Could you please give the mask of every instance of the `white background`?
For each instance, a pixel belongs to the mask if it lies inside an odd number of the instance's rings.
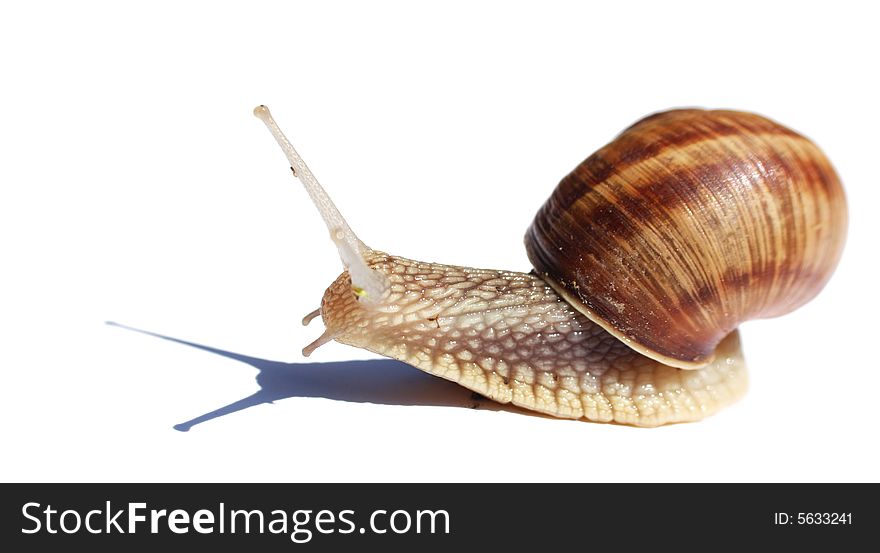
[[[865,3],[740,2],[721,7],[715,3],[500,3],[445,2],[429,8],[400,3],[250,3],[245,8],[211,3],[18,3],[0,8],[0,232],[0,335],[2,448],[0,479],[19,481],[424,481],[877,481],[880,374],[876,350],[878,201],[878,14]],[[366,352],[332,343],[305,361],[299,350],[321,333],[320,319],[306,329],[299,324],[342,268],[325,230],[268,134],[250,109],[266,102],[365,243],[400,255],[463,265],[529,270],[521,240],[531,217],[561,177],[626,126],[647,113],[678,106],[728,107],[764,113],[814,138],[833,160],[846,186],[851,210],[848,244],[837,273],[818,299],[788,317],[747,323],[742,329],[752,386],[744,400],[703,422],[648,430],[529,416],[474,403],[467,391],[395,362],[311,364],[377,358]],[[111,321],[255,359],[236,359],[104,323]]]

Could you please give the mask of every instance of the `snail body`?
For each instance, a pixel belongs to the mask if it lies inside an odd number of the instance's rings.
[[[325,292],[320,310],[327,329],[324,336],[411,364],[424,371],[455,382],[490,399],[558,417],[646,426],[700,420],[740,397],[746,391],[747,375],[736,331],[726,338],[712,362],[701,370],[684,370],[665,365],[636,352],[564,301],[546,282],[532,274],[469,268],[414,261],[373,251],[365,260],[372,269],[389,276],[390,294],[378,308],[365,309],[352,291],[351,278],[344,272]]]
[[[526,249],[537,270],[531,273],[478,269],[414,261],[371,249],[358,239],[263,106],[254,110],[272,132],[324,218],[346,269],[324,293],[320,308],[303,319],[306,324],[320,314],[326,328],[321,337],[303,350],[305,356],[332,339],[409,363],[421,370],[456,382],[491,399],[554,416],[645,426],[700,420],[737,399],[746,391],[747,376],[736,327],[746,319],[786,313],[815,295],[831,275],[843,245],[847,212],[839,181],[824,156],[806,138],[751,113],[678,110],[648,117],[630,128],[566,177],[541,209],[526,236]],[[746,205],[736,194],[758,198],[758,205]],[[756,300],[742,293],[753,288]]]

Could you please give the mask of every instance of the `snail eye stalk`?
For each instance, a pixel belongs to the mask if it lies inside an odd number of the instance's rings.
[[[358,296],[361,303],[368,306],[377,304],[388,296],[390,284],[386,276],[372,269],[367,265],[365,257],[372,250],[363,243],[352,230],[329,196],[279,127],[266,106],[261,105],[254,108],[254,115],[262,120],[285,154],[289,162],[293,175],[301,181],[328,228],[331,238],[336,245],[343,264],[350,274],[353,290]]]

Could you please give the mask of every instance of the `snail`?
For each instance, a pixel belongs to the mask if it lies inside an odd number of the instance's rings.
[[[357,237],[264,106],[253,111],[266,124],[324,219],[346,270],[325,291],[319,308],[302,319],[305,325],[320,315],[326,328],[321,336],[302,350],[305,357],[331,339],[403,361],[424,371],[455,382],[487,398],[556,417],[647,426],[700,420],[743,396],[748,382],[737,327],[746,320],[784,315],[807,302],[822,289],[839,261],[846,235],[847,209],[841,182],[825,155],[809,139],[760,115],[736,111],[681,109],[653,114],[633,124],[562,179],[525,234],[526,252],[535,270],[529,273],[468,268],[406,259],[369,248]]]

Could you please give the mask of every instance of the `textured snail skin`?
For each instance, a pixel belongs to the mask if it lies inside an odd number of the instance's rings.
[[[320,310],[327,333],[338,341],[406,362],[430,374],[448,379],[500,403],[508,403],[557,417],[645,426],[700,420],[739,398],[747,387],[747,375],[736,331],[721,342],[714,360],[701,370],[683,370],[664,365],[632,350],[567,304],[552,288],[533,274],[468,268],[419,262],[371,251],[364,257],[370,267],[388,276],[391,293],[379,303],[365,307],[354,293],[346,271],[326,290]]]
[[[663,112],[641,120],[583,162],[562,181],[538,213],[525,238],[527,253],[537,273],[585,315],[638,351],[664,363],[683,368],[699,368],[712,361],[717,344],[744,321],[786,314],[813,298],[827,282],[839,259],[846,235],[847,212],[842,186],[827,158],[811,141],[791,130],[758,115],[743,112],[688,109]]]

